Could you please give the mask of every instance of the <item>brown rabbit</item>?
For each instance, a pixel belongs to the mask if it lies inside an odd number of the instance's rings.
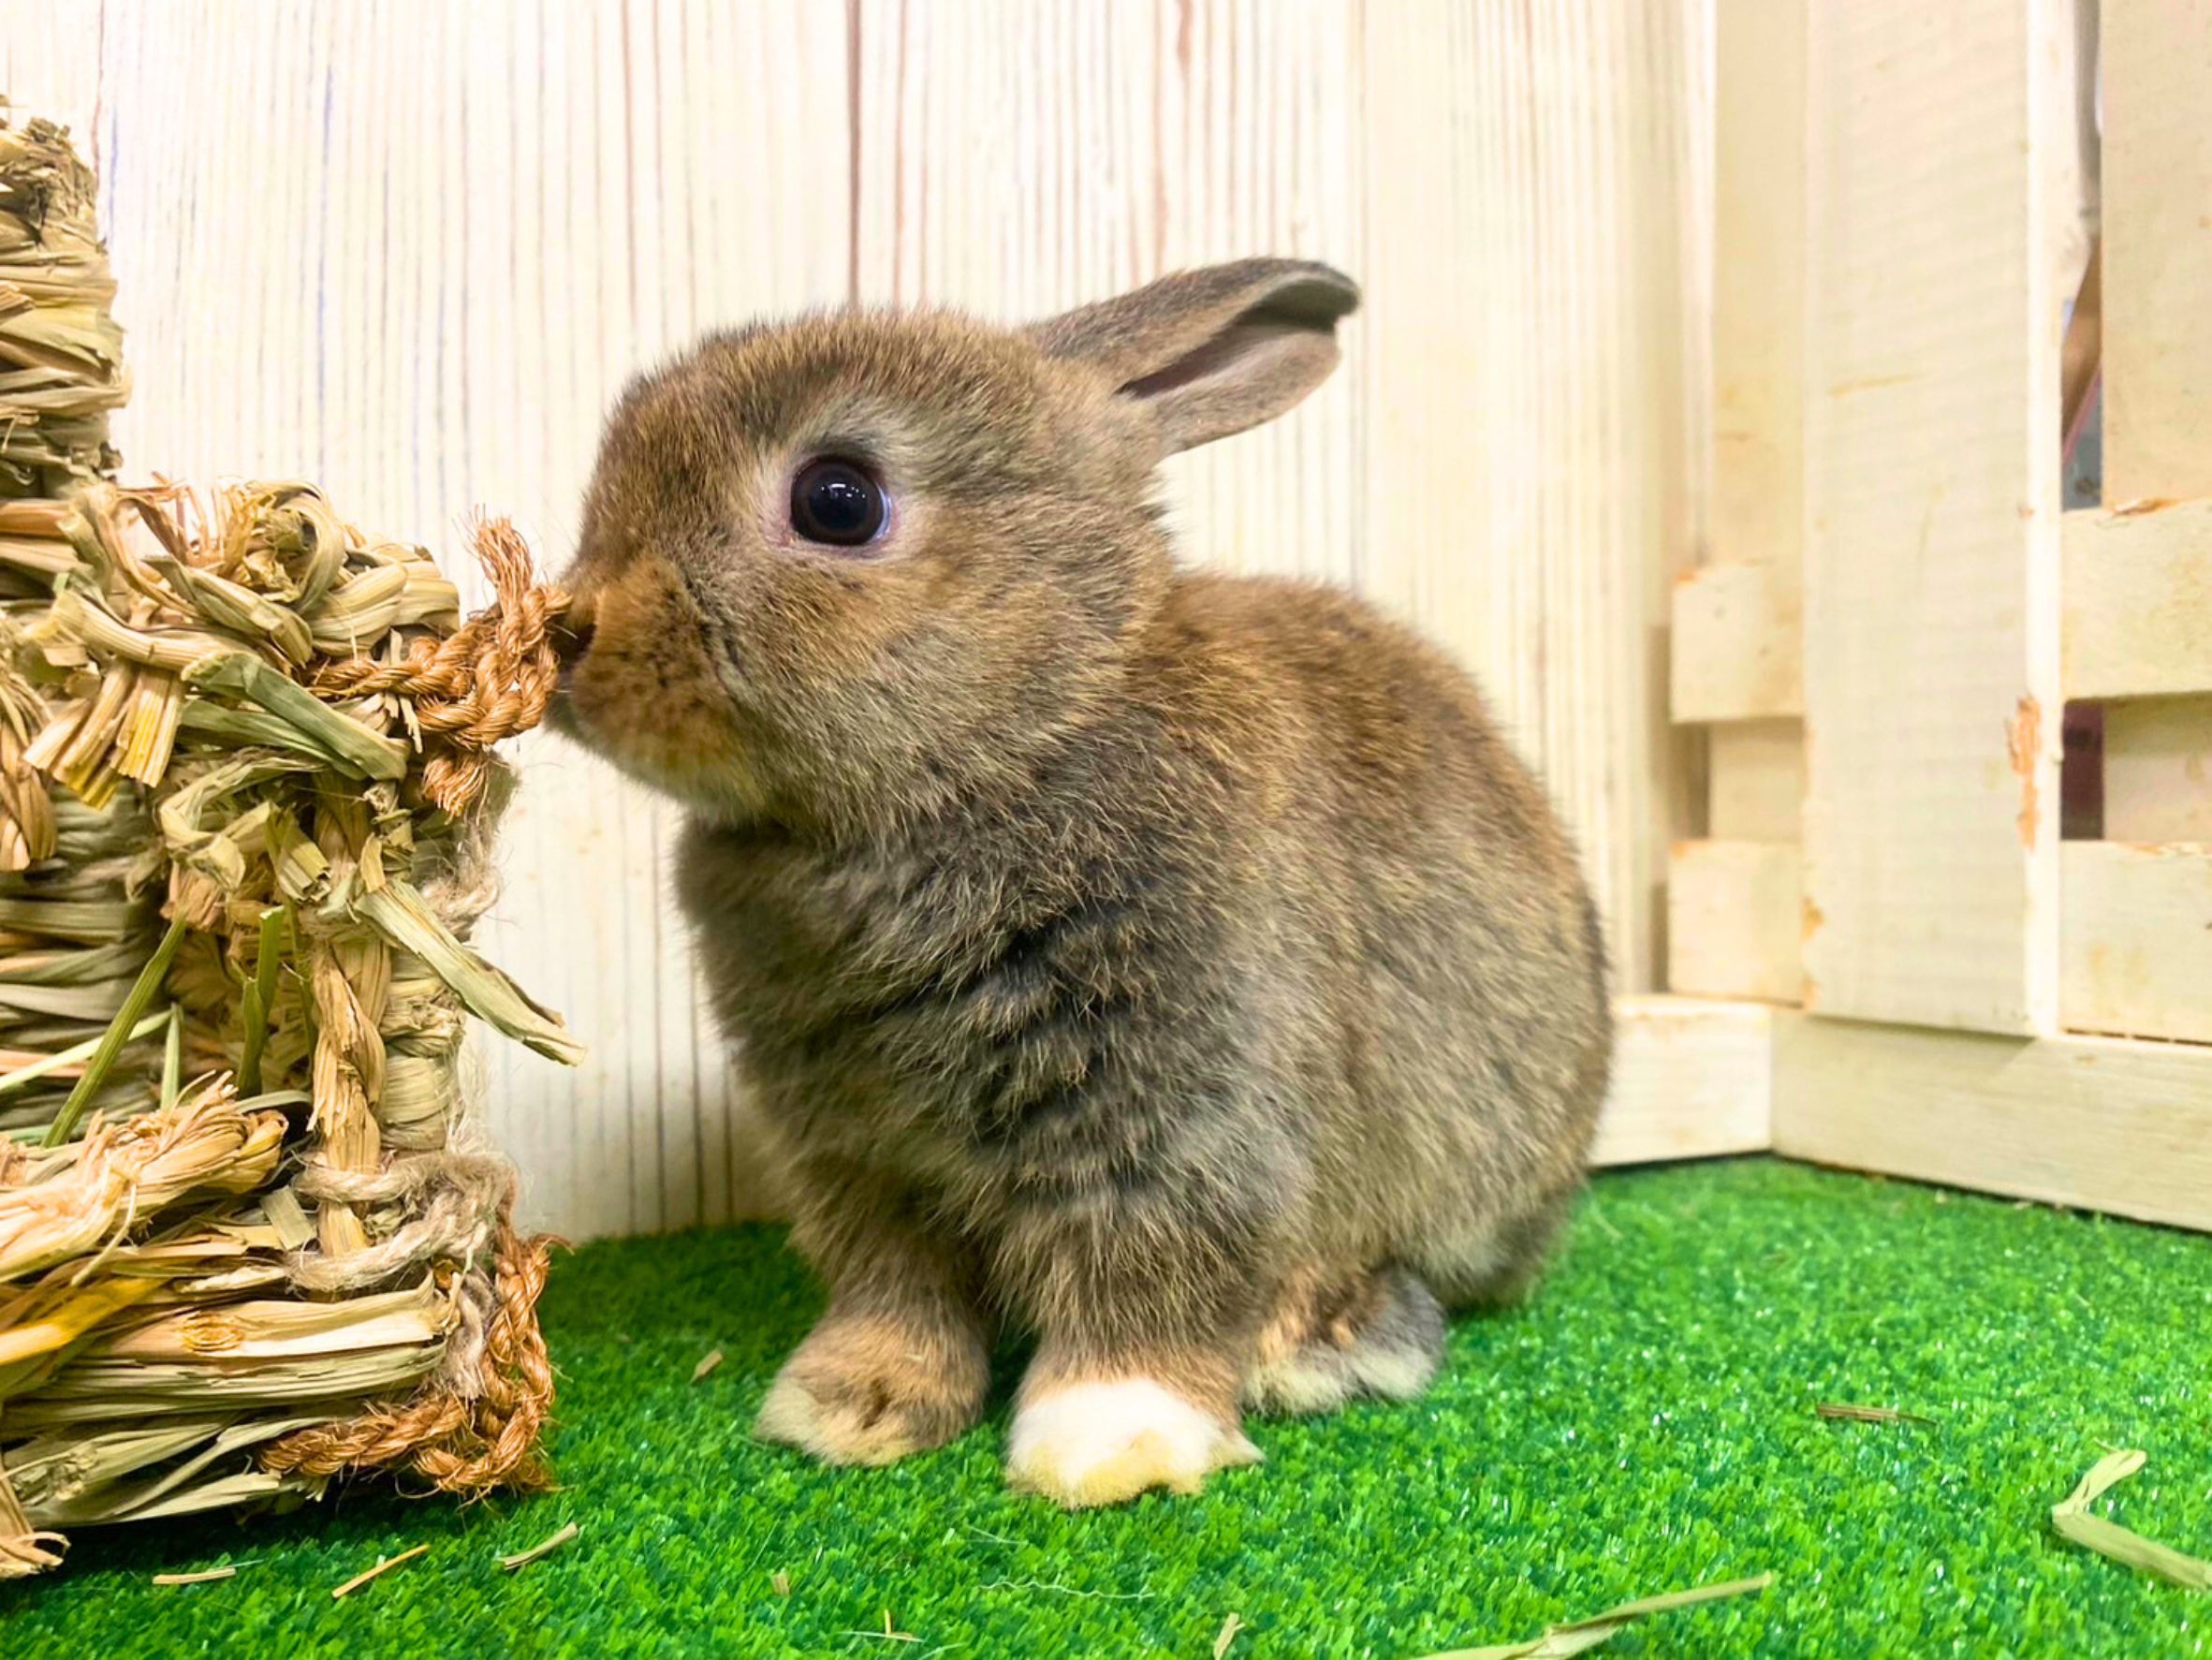
[[[1184,273],[1017,332],[946,315],[842,314],[716,335],[628,390],[607,433],[576,562],[569,728],[692,809],[680,870],[721,1015],[754,1088],[796,1207],[795,1241],[829,1283],[829,1308],[769,1391],[757,1432],[838,1462],[880,1463],[958,1437],[986,1407],[989,1348],[1003,1323],[1037,1334],[1010,1434],[1010,1480],[1071,1506],[1108,1503],[1257,1459],[1239,1411],[1319,1412],[1358,1395],[1415,1396],[1441,1361],[1443,1304],[1507,1297],[1528,1282],[1576,1187],[1608,1070],[1609,1025],[1598,926],[1570,844],[1465,675],[1435,649],[1340,592],[1179,569],[1153,495],[1159,460],[1284,412],[1328,375],[1355,285],[1318,264],[1257,259]]]

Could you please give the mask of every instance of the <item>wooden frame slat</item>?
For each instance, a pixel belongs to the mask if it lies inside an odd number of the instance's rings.
[[[1708,840],[1677,844],[1670,863],[1668,889],[1669,986],[1674,992],[1794,1004],[1802,996],[1802,898],[1799,850],[1793,843]]]
[[[1799,640],[1800,601],[1796,574],[1768,562],[1706,565],[1678,580],[1673,595],[1670,712],[1677,724],[1800,716],[1804,704]]]
[[[2212,1048],[2085,1037],[2028,1039],[1850,1022],[1778,1011],[1774,1021],[1774,1150],[1788,1156],[2203,1229],[2212,1229]]]
[[[1804,880],[1817,924],[1806,945],[1807,1006],[1864,1019],[2016,1033],[2055,1030],[2058,1010],[2058,327],[2069,31],[2063,8],[2046,0],[1965,0],[1932,9],[1913,0],[1814,0],[1809,38],[1808,460],[1803,674],[1809,757]]]
[[[2212,698],[2172,698],[2126,700],[2106,705],[2103,720],[2103,836],[2112,841],[2138,843],[2212,842]]]
[[[2102,16],[2104,431],[2104,500],[2119,510],[2145,503],[2212,496],[2212,214],[2206,211],[2212,186],[2212,124],[2205,116],[2212,93],[2212,0],[2104,0]]]
[[[1773,1011],[1763,1006],[1654,995],[1625,998],[1617,1005],[1617,1044],[1610,1094],[1592,1154],[1593,1164],[1606,1166],[1766,1151],[1771,1142],[1769,1105]]]
[[[1804,799],[1804,744],[1802,722],[1787,718],[1724,722],[1712,725],[1707,735],[1708,834],[1716,839],[1797,843],[1801,838]]]
[[[1709,540],[1714,564],[1763,563],[1776,567],[1793,587],[1802,554],[1804,503],[1804,367],[1806,0],[1719,0],[1715,12],[1713,351],[1713,484]]]
[[[2212,843],[2163,845],[2080,842],[2063,847],[2062,1019],[2072,1031],[2212,1043]]]
[[[2093,695],[2197,694],[2110,705],[2104,715],[2106,835],[2114,839],[2164,841],[2212,836],[2212,125],[2204,117],[2212,97],[2212,0],[2109,0],[2102,13],[2104,499],[2117,516],[2089,522],[2069,538],[2069,667],[2093,670],[2068,680],[2099,687]],[[2212,1025],[2212,978],[2202,978],[2192,1000],[2162,963],[2159,1022],[2195,1031]],[[2099,938],[2155,920],[2133,908],[2097,922]],[[2175,881],[2177,866],[2114,866],[2136,880]],[[2081,921],[2083,899],[2067,895],[2069,925]]]
[[[2063,668],[2065,695],[2073,700],[2212,693],[2212,500],[2198,500],[2129,515],[2083,510],[2063,516],[2064,579]],[[2207,453],[2212,453],[2212,428],[2200,437]]]

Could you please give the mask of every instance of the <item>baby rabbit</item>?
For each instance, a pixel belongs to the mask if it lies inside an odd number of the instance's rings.
[[[691,810],[679,868],[719,1012],[758,1099],[797,1212],[792,1239],[829,1284],[828,1310],[773,1383],[756,1432],[838,1463],[883,1463],[955,1439],[985,1410],[990,1345],[1003,1324],[1036,1334],[1010,1432],[1009,1480],[1071,1506],[1111,1503],[1259,1459],[1239,1412],[1324,1412],[1355,1396],[1414,1397],[1440,1365],[1443,1305],[1509,1297],[1528,1283],[1575,1190],[1607,1076],[1610,1029],[1598,925],[1570,843],[1465,674],[1415,636],[1340,592],[1179,567],[1153,493],[1160,460],[1285,412],[1328,375],[1356,287],[1321,264],[1259,258],[1185,273],[1016,331],[950,316],[844,313],[714,335],[627,390],[606,433],[574,568],[567,727]]]

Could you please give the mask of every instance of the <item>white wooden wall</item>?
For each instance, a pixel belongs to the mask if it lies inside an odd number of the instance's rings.
[[[0,86],[20,107],[70,121],[97,165],[137,388],[118,437],[135,471],[312,476],[359,521],[452,546],[457,517],[477,503],[515,513],[564,558],[603,410],[629,374],[704,328],[757,314],[850,301],[951,303],[1012,317],[1094,298],[1179,265],[1261,251],[1323,257],[1361,276],[1369,293],[1340,378],[1289,421],[1176,463],[1177,518],[1194,557],[1349,581],[1422,623],[1473,664],[1578,829],[1611,925],[1623,990],[1650,988],[1663,954],[1658,885],[1684,809],[1663,638],[1672,578],[1694,559],[1703,513],[1711,132],[1708,0],[745,0],[740,4],[399,0],[0,0]],[[491,1119],[526,1170],[532,1218],[579,1236],[723,1220],[760,1201],[729,1068],[696,999],[681,929],[667,905],[667,812],[549,738],[532,744],[489,948],[595,1045],[591,1065],[569,1075],[525,1055],[492,1054]]]

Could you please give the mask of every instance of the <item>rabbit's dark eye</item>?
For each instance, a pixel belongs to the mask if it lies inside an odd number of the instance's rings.
[[[889,521],[888,499],[881,485],[858,463],[845,459],[827,458],[811,461],[800,468],[793,481],[790,502],[790,522],[797,534],[808,540],[837,547],[857,547],[872,542],[883,534]]]

